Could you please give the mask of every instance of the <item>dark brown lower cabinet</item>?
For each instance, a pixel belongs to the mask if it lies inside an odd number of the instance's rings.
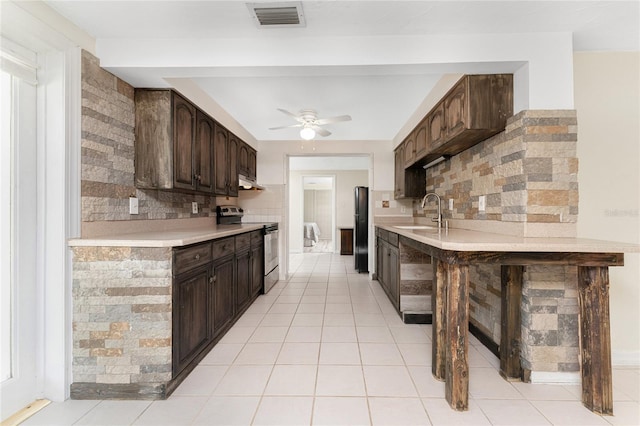
[[[251,300],[252,293],[251,282],[251,273],[250,275],[251,266],[250,249],[247,247],[240,252],[236,253],[237,280],[236,293],[236,309],[239,311],[243,309]]]
[[[398,246],[389,241],[391,240],[397,243],[397,235],[384,230],[377,229],[376,248],[376,275],[377,279],[386,293],[395,308],[399,311],[400,305],[399,295],[400,275],[400,258]],[[396,238],[389,238],[390,234]]]
[[[340,239],[341,243],[340,248],[340,255],[353,255],[353,228],[340,228]]]
[[[234,317],[235,310],[234,295],[234,278],[235,260],[233,254],[213,261],[213,290],[211,293],[213,310],[212,315],[212,320],[213,338],[217,337],[230,324]]]
[[[195,366],[251,304],[260,293],[263,287],[263,244],[262,231],[255,231],[175,249],[174,254],[172,347],[173,353],[172,367],[174,378],[180,374],[184,377]]]
[[[178,303],[174,304],[173,336],[180,336],[176,341],[175,350],[173,357],[173,371],[180,371],[193,360],[198,353],[208,344],[210,337],[208,323],[201,318],[208,318],[209,302],[208,292],[210,277],[210,269],[205,266],[176,277],[174,285],[174,299]]]

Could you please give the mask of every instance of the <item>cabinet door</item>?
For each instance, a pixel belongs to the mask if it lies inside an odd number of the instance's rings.
[[[389,260],[389,244],[383,240],[381,247],[382,246],[381,252],[382,262],[383,281],[385,290],[388,292],[389,290],[390,277],[389,275],[390,271]]]
[[[404,145],[400,145],[395,152],[395,190],[394,192],[395,198],[403,198],[405,190],[404,167]]]
[[[389,245],[388,252],[388,273],[387,275],[389,280],[387,283],[387,287],[389,291],[389,295],[392,302],[396,309],[399,309],[399,299],[400,273],[400,263],[399,248]]]
[[[377,279],[383,288],[385,287],[384,280],[383,257],[384,256],[383,251],[383,245],[384,243],[382,239],[378,238],[376,240],[376,273]]]
[[[427,132],[428,122],[426,118],[417,126],[415,133],[415,150],[414,161],[417,161],[427,154]]]
[[[452,90],[447,96],[444,101],[445,131],[445,139],[449,139],[463,132],[470,125],[468,116],[469,112],[467,106],[467,79],[463,78]]]
[[[173,359],[174,376],[186,366],[207,344],[210,338],[208,323],[209,313],[209,269],[207,265],[191,273],[185,274],[176,278],[174,285],[174,295],[173,348],[174,352]]]
[[[214,168],[213,159],[214,137],[215,130],[214,121],[204,113],[198,110],[196,118],[195,159],[196,168],[195,172],[196,182],[196,188],[200,191],[209,193],[213,192],[213,187],[214,177],[213,172]]]
[[[232,196],[238,196],[238,188],[239,184],[238,177],[238,159],[239,141],[236,136],[229,132],[229,141],[227,155],[228,153],[228,161],[227,165],[228,169],[228,182],[227,195]]]
[[[238,157],[238,173],[248,177],[249,174],[248,160],[249,152],[249,148],[246,143],[240,142],[239,146]]]
[[[250,250],[244,250],[244,251],[236,253],[236,312],[242,311],[243,309],[250,300],[252,292],[250,279],[252,274],[250,272],[251,265]]]
[[[427,142],[430,152],[442,145],[445,141],[445,131],[444,108],[444,104],[442,101],[427,117],[428,136]]]
[[[226,129],[216,123],[214,141],[214,191],[216,195],[227,195],[228,181],[228,172],[227,165],[229,160],[227,151],[228,143],[228,133]]]
[[[262,243],[254,247],[252,246],[250,258],[251,264],[251,283],[252,295],[255,296],[263,291],[264,277],[264,273],[263,269],[264,265],[263,256],[263,252],[264,252]]]
[[[194,134],[196,111],[194,106],[179,95],[174,94],[173,103],[173,135],[174,183],[174,188],[195,189],[194,174]]]
[[[250,147],[248,149],[248,176],[254,181],[257,177],[257,151]]]
[[[232,320],[235,314],[234,287],[234,256],[232,255],[216,261],[213,266],[213,281],[212,302],[213,312],[212,319],[213,335],[216,336],[227,327]]]
[[[415,155],[416,149],[415,145],[414,132],[408,135],[404,142],[404,168],[408,167],[412,165],[415,159]]]

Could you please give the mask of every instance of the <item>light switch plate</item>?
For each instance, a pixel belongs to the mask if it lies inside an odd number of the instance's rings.
[[[131,215],[135,215],[139,214],[138,204],[138,200],[137,197],[130,197],[129,200],[129,212]]]
[[[192,202],[192,212],[193,214],[197,214],[198,212],[198,203],[196,202]]]
[[[454,201],[453,199],[449,199],[449,210],[453,210],[454,208]]]
[[[479,195],[478,210],[481,211],[485,211],[486,205],[486,196],[482,195],[480,197]]]

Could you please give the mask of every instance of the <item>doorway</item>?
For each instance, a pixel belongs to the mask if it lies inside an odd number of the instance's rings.
[[[320,176],[303,176],[303,253],[333,253],[335,249],[335,232],[331,231],[335,229],[335,175],[322,175]]]
[[[336,256],[340,256],[340,228],[353,228],[355,208],[354,191],[355,186],[371,186],[372,171],[371,167],[372,157],[368,154],[319,154],[303,156],[288,155],[287,180],[288,184],[287,199],[286,231],[285,268],[287,275],[292,274],[305,262],[305,258]],[[318,250],[325,244],[330,247],[322,248],[331,252],[315,252],[309,247],[305,250],[305,223],[315,222],[319,232],[318,241],[313,247],[308,241],[306,244]],[[333,194],[318,192],[311,193],[311,184],[305,189],[305,183],[316,181],[315,189],[330,187],[327,178],[332,179]],[[314,204],[321,204],[320,209],[315,208],[315,216],[305,215],[305,203],[309,205]],[[332,207],[326,198],[331,198]],[[308,232],[309,238],[314,236]],[[327,242],[323,243],[323,236]]]

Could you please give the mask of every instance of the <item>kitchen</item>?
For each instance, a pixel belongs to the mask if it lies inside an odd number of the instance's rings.
[[[571,53],[571,37],[545,34],[534,37],[512,37],[514,51],[505,46],[503,52],[494,52],[482,46],[476,46],[477,55],[497,61],[508,61],[519,55],[529,55],[530,67],[516,68],[530,77],[528,90],[521,87],[516,92],[527,96],[516,96],[515,110],[528,109],[572,109],[575,90],[575,110],[580,109],[578,123],[580,138],[579,150],[580,196],[580,205],[578,235],[617,240],[628,239],[628,226],[637,226],[637,213],[633,215],[633,194],[637,193],[637,178],[615,175],[638,169],[633,156],[615,158],[616,166],[606,163],[610,181],[603,179],[599,167],[608,152],[580,151],[580,146],[590,133],[588,125],[599,120],[582,119],[586,106],[595,104],[588,96],[593,85],[588,72],[600,57],[595,54]],[[386,193],[392,192],[393,150],[428,111],[433,103],[442,97],[459,76],[453,75],[440,81],[424,102],[399,130],[387,140],[371,141],[353,141],[346,146],[339,141],[327,140],[315,142],[315,153],[336,154],[369,153],[372,157],[371,187],[375,196],[383,198]],[[82,199],[82,211],[82,226],[87,229],[97,228],[100,221],[127,218],[129,191],[117,192],[121,187],[83,183]],[[257,142],[258,160],[258,181],[267,188],[265,199],[269,196],[269,187],[285,200],[286,169],[283,165],[285,156],[299,154],[301,145],[309,148],[298,140],[273,144],[268,141]],[[252,141],[221,109],[205,98],[197,87],[185,79],[175,79],[180,92],[226,125],[244,139]],[[162,209],[163,203],[184,204],[173,217],[191,217],[191,199],[177,195],[155,201],[140,195],[140,211],[144,213],[146,208],[153,218],[172,220],[172,213]],[[634,300],[632,285],[617,287],[617,283],[634,282],[633,254],[624,259],[628,264],[623,268],[613,268],[612,272],[623,276],[612,277],[612,306],[624,306]],[[612,308],[613,348],[620,348],[621,357],[627,352],[628,360],[633,360],[633,340],[623,336],[638,335],[622,318],[629,315]],[[630,144],[621,147],[617,152],[635,152],[634,138],[623,135],[614,137],[617,142]],[[269,200],[267,208],[281,209],[283,227],[288,222],[284,202]],[[83,166],[83,180],[99,183],[99,178],[84,178],[99,169],[88,167],[86,161]],[[97,115],[84,114],[89,125],[99,127],[100,123],[93,121]],[[210,208],[209,201],[195,197],[202,209]],[[101,66],[111,61],[107,53],[99,58]],[[473,60],[464,48],[466,53],[458,53],[460,59]],[[624,287],[624,296],[616,299],[615,292]],[[546,50],[540,54],[536,52],[537,45],[544,45]],[[101,48],[108,52],[108,42],[104,41]],[[117,83],[119,90],[126,91],[126,86]],[[136,45],[132,44],[131,55],[135,56]],[[112,66],[117,68],[117,58],[112,58]],[[413,204],[409,203],[406,207],[413,212]],[[331,129],[338,133],[339,124]],[[621,166],[625,161],[631,164],[627,167]],[[606,135],[600,140],[609,140],[610,136]],[[617,213],[631,211],[628,215]],[[521,108],[528,102],[529,108]],[[623,278],[629,273],[632,278]],[[515,44],[519,48],[515,54]],[[603,219],[608,226],[603,227]],[[104,192],[108,188],[112,193]],[[633,306],[628,312],[634,312]],[[548,76],[553,75],[553,82]],[[624,60],[617,57],[613,60]]]

